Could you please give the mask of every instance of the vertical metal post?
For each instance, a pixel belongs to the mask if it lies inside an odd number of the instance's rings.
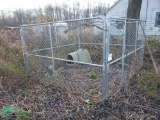
[[[123,40],[122,53],[122,73],[121,77],[120,86],[122,88],[124,84],[125,76],[125,56],[126,42],[126,22],[127,22],[125,19],[124,31]]]
[[[66,35],[66,40],[68,41],[69,40],[68,33],[67,31]],[[67,30],[69,29],[68,26],[68,22],[67,25]]]
[[[25,41],[23,37],[23,28],[21,26],[20,31],[20,35],[22,46],[23,51],[24,63],[25,70],[28,74],[29,71],[29,68],[27,58],[27,52],[25,50],[26,45]]]
[[[49,33],[50,45],[52,57],[52,64],[53,74],[54,76],[54,68],[55,70],[54,65],[54,55],[53,44],[52,39],[52,35],[51,31],[52,33],[51,29],[51,25],[49,23],[48,27],[49,29]]]
[[[136,55],[137,44],[138,34],[138,21],[136,21],[136,33],[135,46],[135,57]]]
[[[144,54],[144,50],[145,42],[145,38],[143,34],[142,37],[143,35],[142,44],[143,48],[142,48],[141,61],[141,67],[142,67],[144,63],[143,64]],[[141,21],[138,22],[140,26],[141,22]],[[140,29],[143,29],[144,25],[140,27],[143,27]],[[144,23],[143,22],[143,24],[144,24]]]
[[[80,29],[79,25],[77,29],[78,37],[78,48],[80,49],[81,48],[80,43]]]
[[[59,41],[58,40],[57,27],[55,23],[54,28],[55,35],[56,43],[56,54],[59,59]]]
[[[57,34],[56,25],[54,23],[54,30],[56,43],[56,48],[58,44]]]
[[[133,61],[134,68],[134,72],[135,74],[137,69],[135,68],[137,67],[136,64],[139,60],[137,60],[137,47],[138,33],[138,21],[135,21],[136,27],[135,25],[136,29],[136,34],[135,45],[134,52],[135,50],[134,54],[135,53],[134,63]]]
[[[106,25],[106,20],[105,18],[103,25],[103,70],[102,85],[102,100],[104,101],[108,100],[108,90],[109,92],[108,83],[109,79],[108,74],[109,62],[108,64],[109,49],[110,33],[109,35],[110,29],[109,30],[110,26],[111,25],[107,25],[107,28]],[[107,35],[106,32],[106,27],[107,29]]]

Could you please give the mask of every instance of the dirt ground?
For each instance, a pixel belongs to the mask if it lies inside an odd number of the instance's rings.
[[[137,87],[137,79],[140,74],[134,76],[131,80],[127,82],[123,90],[119,91],[115,90],[116,94],[110,93],[109,100],[102,103],[101,100],[101,79],[102,75],[100,74],[96,79],[92,79],[87,75],[91,70],[91,68],[86,69],[83,65],[78,67],[73,67],[71,68],[65,67],[57,72],[63,74],[63,76],[58,76],[54,79],[55,81],[51,83],[47,82],[47,76],[44,83],[41,80],[28,76],[28,80],[13,80],[3,81],[2,84],[5,91],[0,91],[0,109],[6,106],[10,106],[11,105],[22,109],[30,112],[33,119],[38,120],[93,120],[153,120],[160,120],[160,100],[155,99],[153,98]],[[101,69],[94,67],[93,66],[92,71],[97,71],[101,72]],[[7,116],[4,120],[9,120],[11,116]],[[115,87],[111,89],[117,89]],[[40,77],[43,78],[43,76]]]

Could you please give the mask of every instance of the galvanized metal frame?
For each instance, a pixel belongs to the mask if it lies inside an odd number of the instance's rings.
[[[103,32],[103,69],[102,84],[102,100],[104,101],[108,99],[108,67],[109,69],[108,59],[109,45],[109,39],[110,41],[109,36],[109,26],[111,25],[107,25],[105,21],[103,24],[103,29],[105,30],[107,28],[107,34],[106,31],[104,31]],[[108,39],[107,37],[108,35]]]
[[[120,83],[120,87],[122,88],[124,84],[125,76],[125,67],[124,69],[125,65],[124,67],[125,61],[125,57],[123,56],[125,56],[126,42],[126,22],[127,22],[125,19],[124,23],[125,21],[124,30],[123,40],[122,53],[122,75]]]
[[[78,48],[80,49],[81,48],[80,35],[80,27],[78,25],[77,30],[77,32],[78,36],[77,34],[78,38]]]
[[[52,55],[52,70],[53,68],[52,72],[53,70],[53,76],[54,74],[54,58],[53,60],[54,56],[54,52],[52,48],[53,48],[52,37],[51,26],[52,25],[48,24],[49,34],[50,43],[50,47]]]
[[[78,44],[76,43],[64,45],[59,45],[58,37],[56,27],[54,24],[55,22],[50,22],[35,24],[24,25],[20,26],[20,30],[21,40],[23,48],[24,64],[27,72],[29,72],[29,67],[27,61],[27,57],[29,56],[33,56],[43,58],[51,59],[52,61],[52,66],[54,67],[54,62],[55,60],[69,62],[83,64],[93,66],[100,67],[103,69],[102,78],[102,100],[104,101],[108,99],[109,87],[109,69],[110,65],[111,65],[121,60],[122,60],[122,74],[120,82],[120,87],[122,88],[124,84],[125,76],[125,58],[129,56],[134,53],[136,54],[137,51],[142,49],[143,51],[144,47],[144,40],[142,46],[136,44],[136,40],[135,43],[135,45],[132,45],[136,48],[134,50],[127,54],[125,53],[126,47],[127,46],[133,46],[131,45],[127,45],[125,44],[126,40],[126,34],[125,36],[126,28],[126,22],[129,20],[130,20],[133,22],[141,22],[135,19],[127,19],[123,18],[117,20],[123,20],[125,23],[124,29],[123,32],[124,32],[123,37],[123,45],[119,44],[110,44],[110,28],[111,24],[110,21],[112,20],[116,20],[118,18],[112,18],[108,20],[109,22],[107,22],[107,19],[103,20],[103,19],[98,17],[94,17],[92,18],[77,19],[73,20],[57,21],[56,23],[69,22],[83,21],[87,20],[91,20],[100,19],[103,24],[103,42],[102,44],[98,43],[85,43],[81,42],[80,33],[80,27],[77,27],[77,32]],[[52,49],[55,48],[57,49],[66,46],[77,45],[80,50],[82,44],[91,44],[103,46],[103,64],[98,64],[88,63],[77,61],[68,60],[57,57],[59,58],[56,58],[54,55],[55,51]],[[23,29],[24,27],[35,26],[39,26],[37,25],[48,26],[49,32],[50,48],[47,48],[30,51],[25,52],[25,45],[26,47],[25,41],[23,37]],[[108,57],[110,52],[110,46],[122,46],[122,56],[112,61],[108,61]],[[51,50],[52,55],[51,57],[47,56],[38,55],[32,53],[38,51],[42,51],[44,50]],[[55,47],[53,47],[52,38],[53,40],[52,35],[51,26],[54,26],[54,32],[57,46]],[[54,68],[53,69],[53,75],[54,73]],[[139,46],[138,48],[136,47]],[[137,41],[137,38],[136,39]]]
[[[25,41],[23,37],[23,27],[21,27],[20,30],[20,35],[22,47],[23,52],[24,64],[25,69],[27,73],[29,72],[29,68],[27,60],[27,54],[25,52],[25,48],[24,48],[26,45]]]

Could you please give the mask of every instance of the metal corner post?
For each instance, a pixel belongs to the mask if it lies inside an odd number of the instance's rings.
[[[108,60],[109,52],[109,48],[110,34],[109,35],[110,29],[110,25],[106,24],[106,18],[103,24],[103,70],[102,85],[102,101],[104,101],[108,100],[108,94],[109,90],[108,81],[109,81],[108,72],[109,65]],[[107,31],[106,29],[107,27]]]
[[[52,63],[53,73],[53,77],[54,75],[54,69],[55,71],[54,64],[54,57],[53,44],[52,39],[51,26],[52,25],[48,24],[49,29],[49,33],[50,45],[52,57]]]
[[[134,51],[134,57],[135,55],[133,66],[134,64],[134,73],[136,73],[137,69],[136,63],[137,64],[138,63],[137,54],[137,48],[138,34],[138,23],[140,22],[136,21],[135,20],[136,26],[136,33],[135,44],[134,49],[135,53]]]
[[[122,73],[121,77],[120,86],[122,88],[124,84],[125,78],[125,56],[126,42],[126,28],[127,20],[125,20],[124,30],[123,39],[122,53]]]
[[[58,57],[59,59],[59,42],[57,30],[57,26],[55,25],[54,25],[54,32],[56,43],[56,54]]]
[[[143,65],[144,63],[143,59],[144,59],[144,51],[145,51],[144,48],[145,47],[145,38],[143,34],[142,46],[143,48],[142,48],[142,58],[141,59],[142,59],[142,62],[141,62],[141,68]],[[142,21],[139,21],[139,27]],[[142,27],[141,29],[143,29]],[[143,26],[142,26],[143,27]],[[143,30],[142,30],[143,31]]]
[[[80,27],[77,27],[78,39],[78,48],[80,49],[81,48],[80,41]]]
[[[135,46],[135,57],[137,54],[137,50],[136,52],[137,46],[138,36],[138,32],[139,24],[138,23],[140,22],[136,21],[136,33]]]
[[[24,60],[24,64],[25,70],[28,74],[29,72],[29,68],[27,58],[27,54],[24,49],[25,49],[26,44],[25,41],[23,37],[23,27],[20,27],[20,35],[22,46],[23,54]]]

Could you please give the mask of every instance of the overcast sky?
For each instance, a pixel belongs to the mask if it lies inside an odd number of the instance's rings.
[[[84,7],[86,6],[88,1],[90,1],[90,3],[95,5],[100,2],[112,5],[115,1],[116,0],[4,0],[0,0],[0,10],[12,10],[21,8],[26,9],[32,9],[36,8],[43,7],[48,4],[55,4],[55,1],[57,2],[56,3],[61,5],[61,4],[65,3],[69,5],[72,5],[73,1],[79,1]]]

